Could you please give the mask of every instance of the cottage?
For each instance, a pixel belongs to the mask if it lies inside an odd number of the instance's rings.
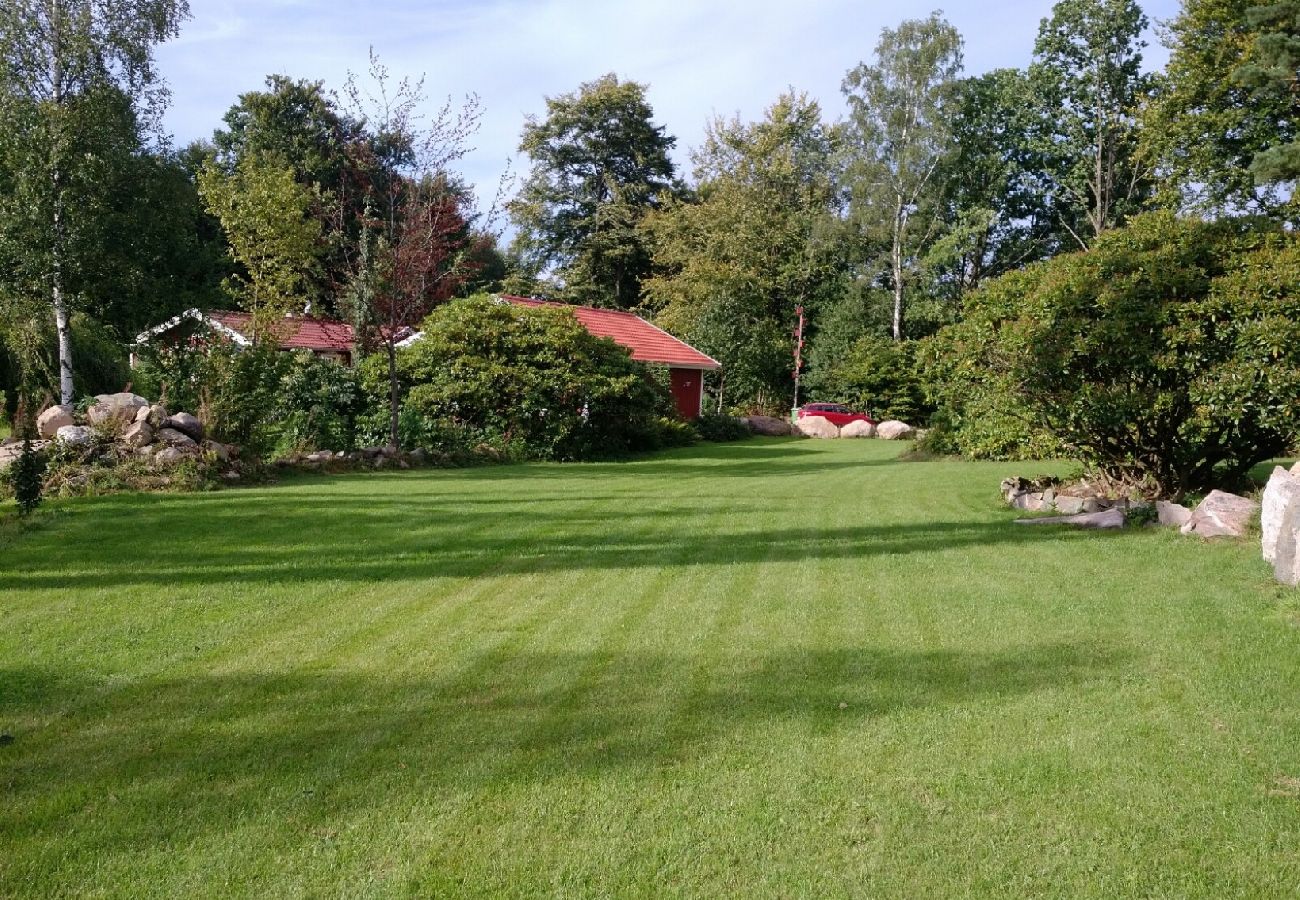
[[[354,335],[352,326],[339,320],[303,315],[291,315],[276,323],[276,335],[280,350],[307,350],[318,356],[350,365],[354,350]],[[252,342],[250,327],[253,317],[247,312],[215,310],[207,312],[191,309],[139,335],[134,343],[141,345],[158,341],[176,343],[190,339],[198,329],[205,328],[228,339],[238,346],[249,346]]]
[[[669,371],[670,389],[679,413],[686,419],[698,419],[702,410],[704,372],[721,369],[720,363],[631,312],[573,305],[503,294],[498,298],[502,301],[525,307],[553,307],[571,310],[578,321],[593,335],[608,338],[630,350],[633,360],[649,364],[665,366]],[[421,339],[422,333],[418,331],[400,343],[406,345]]]

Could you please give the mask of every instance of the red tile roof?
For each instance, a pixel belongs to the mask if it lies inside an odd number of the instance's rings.
[[[571,310],[580,323],[592,334],[609,338],[632,351],[632,358],[637,361],[669,365],[675,367],[713,370],[721,368],[720,363],[634,314],[623,311],[571,305],[502,294],[500,299],[517,305],[531,307],[556,307]]]
[[[354,348],[354,335],[352,326],[342,321],[306,316],[293,316],[282,319],[283,331],[279,336],[281,347],[287,349],[305,349],[317,352],[351,352]],[[251,317],[249,313],[237,311],[212,311],[207,314],[207,318],[247,338]],[[277,321],[277,330],[282,323]]]

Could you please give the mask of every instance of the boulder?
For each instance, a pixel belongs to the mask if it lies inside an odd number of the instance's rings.
[[[840,438],[872,438],[876,436],[876,427],[873,423],[863,420],[855,420],[844,425],[840,430]]]
[[[1300,477],[1294,476],[1279,466],[1274,468],[1262,496],[1261,513],[1261,546],[1263,559],[1268,562],[1274,562],[1278,540],[1281,532],[1283,518],[1288,504],[1300,496]]]
[[[766,436],[789,436],[795,432],[790,422],[786,420],[768,416],[755,415],[743,417],[739,420],[753,433]]]
[[[1196,508],[1187,522],[1181,529],[1182,533],[1198,535],[1205,538],[1222,537],[1239,537],[1245,534],[1251,523],[1259,505],[1247,498],[1216,490],[1210,493]]]
[[[1054,516],[1015,520],[1016,524],[1029,525],[1067,525],[1077,527],[1093,529],[1116,529],[1125,527],[1125,515],[1122,509],[1112,508],[1098,512],[1063,516]]]
[[[1167,501],[1156,501],[1158,523],[1163,526],[1183,528],[1191,518],[1192,510],[1183,505]]]
[[[1070,516],[1080,514],[1084,512],[1085,498],[1070,496],[1058,496],[1055,500],[1055,508],[1061,515]]]
[[[1016,495],[1011,499],[1010,504],[1013,508],[1028,511],[1039,511],[1045,508],[1042,492],[1027,492]]]
[[[97,395],[94,403],[87,412],[87,420],[94,426],[113,420],[120,421],[123,425],[133,423],[140,407],[149,407],[149,401],[143,397],[129,392]]]
[[[223,464],[228,463],[231,457],[229,450],[225,445],[215,441],[208,440],[202,442],[202,449]]]
[[[153,407],[141,407],[136,412],[134,420],[136,422],[143,422],[147,423]]]
[[[170,446],[162,449],[153,455],[152,459],[155,464],[161,466],[168,466],[173,465],[186,458],[186,454],[179,449]]]
[[[37,420],[37,429],[39,437],[46,439],[54,438],[59,428],[74,425],[74,408],[70,405],[56,405],[50,407],[41,413]]]
[[[145,416],[147,421],[153,428],[162,428],[170,415],[164,404],[157,403],[150,406]]]
[[[1277,581],[1289,586],[1300,586],[1300,495],[1292,495],[1286,504],[1279,519],[1273,560],[1274,574]]]
[[[154,439],[154,431],[148,423],[143,421],[136,421],[125,429],[120,438],[120,442],[130,447],[138,449],[146,446],[152,443]]]
[[[915,429],[906,423],[898,420],[889,420],[879,424],[876,428],[877,437],[887,440],[900,440],[911,439],[915,434]]]
[[[823,416],[807,416],[798,419],[796,427],[801,434],[809,437],[825,439],[834,439],[840,436],[838,427]]]
[[[204,435],[204,426],[197,417],[185,412],[178,412],[168,417],[164,423],[164,427],[179,431],[197,441],[202,439]]]
[[[93,429],[85,426],[68,425],[59,428],[56,432],[56,439],[60,442],[75,446],[81,446],[89,443],[94,439],[95,433]]]
[[[173,448],[189,449],[197,447],[197,442],[187,435],[175,429],[167,427],[163,427],[157,431],[156,436],[157,440]]]

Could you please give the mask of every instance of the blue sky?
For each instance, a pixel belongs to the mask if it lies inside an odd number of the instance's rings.
[[[926,16],[935,6],[930,2],[879,3],[866,0],[676,0],[355,0],[191,0],[193,14],[178,39],[157,49],[158,64],[173,94],[165,124],[179,145],[209,136],[239,93],[259,89],[269,72],[325,81],[328,88],[341,88],[349,70],[364,72],[371,45],[394,74],[424,75],[431,103],[476,92],[486,110],[473,152],[461,165],[462,174],[490,198],[507,161],[514,158],[524,115],[544,113],[544,97],[572,91],[581,83],[611,71],[647,84],[657,120],[678,138],[677,162],[687,170],[689,149],[700,142],[706,121],[718,114],[754,119],[790,85],[818,99],[831,120],[843,114],[839,87],[845,71],[870,57],[881,29],[905,19]],[[1051,0],[1000,2],[963,0],[943,5],[944,14],[965,36],[967,73],[1027,64],[1039,22],[1051,9]],[[1176,14],[1178,0],[1148,0],[1143,7],[1154,22]],[[1161,68],[1167,55],[1153,34],[1147,52],[1148,67]]]

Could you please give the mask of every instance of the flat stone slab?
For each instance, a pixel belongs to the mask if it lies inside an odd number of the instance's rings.
[[[1125,512],[1117,507],[1101,511],[1073,515],[1041,517],[1015,520],[1016,525],[1062,525],[1093,529],[1116,529],[1125,527]]]

